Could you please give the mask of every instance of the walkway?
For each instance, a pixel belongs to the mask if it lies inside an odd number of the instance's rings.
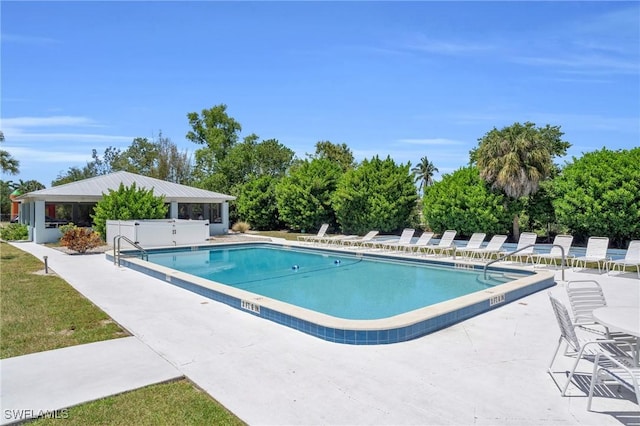
[[[540,292],[435,333],[409,342],[378,346],[355,346],[330,343],[256,317],[128,269],[116,267],[101,255],[74,256],[31,243],[19,243],[15,245],[41,258],[47,254],[52,269],[175,368],[249,424],[285,424],[296,425],[327,424],[368,424],[590,425],[631,424],[640,416],[633,401],[616,398],[596,398],[593,408],[601,412],[587,412],[584,391],[570,387],[570,397],[563,397],[546,370],[558,337],[558,331],[546,292]],[[575,273],[567,270],[567,280],[595,278],[601,282],[610,304],[639,304],[640,282],[633,274],[611,277],[590,271]],[[13,360],[2,360],[3,411],[10,408],[5,399],[5,370]],[[564,299],[564,289],[561,282],[552,292]],[[33,385],[46,395],[48,382]],[[571,364],[567,360],[560,360],[559,372]],[[14,378],[30,372],[13,371]],[[74,377],[68,377],[69,387],[73,387]],[[29,404],[20,408],[40,408]]]

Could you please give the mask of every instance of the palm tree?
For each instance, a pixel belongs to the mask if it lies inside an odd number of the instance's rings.
[[[15,175],[19,173],[19,161],[13,158],[10,153],[4,150],[0,150],[0,169],[3,173],[7,173]],[[0,142],[4,142],[5,138],[2,131],[0,131]]]
[[[540,182],[550,177],[554,170],[553,157],[565,155],[570,143],[561,140],[562,133],[558,126],[547,126],[543,128],[536,128],[534,123],[527,122],[524,125],[517,123],[497,131],[496,127],[479,140],[479,146],[471,152],[472,161],[476,161],[481,177],[495,189],[502,190],[508,197],[512,199],[514,215],[513,222],[513,238],[518,241],[520,232],[519,227],[519,202],[521,198],[534,194],[538,191]]]
[[[415,177],[415,182],[418,183],[419,181],[419,191],[433,184],[433,174],[439,171],[432,162],[431,163],[425,155],[415,167],[411,169],[412,172]]]

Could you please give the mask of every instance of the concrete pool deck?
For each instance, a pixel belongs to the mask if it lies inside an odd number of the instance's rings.
[[[331,343],[254,316],[134,271],[116,267],[102,255],[70,255],[33,243],[13,244],[39,258],[47,255],[49,267],[114,319],[154,353],[163,370],[163,359],[179,372],[173,375],[184,375],[249,424],[433,424],[528,425],[551,424],[584,425],[639,424],[640,414],[632,396],[594,398],[593,412],[587,412],[583,380],[580,387],[570,386],[568,396],[564,398],[546,370],[559,335],[546,290],[415,340],[390,345],[360,346]],[[640,305],[640,282],[634,272],[612,277],[592,270],[575,272],[566,270],[566,280],[595,279],[600,282],[610,305]],[[5,368],[15,377],[29,374],[31,368],[24,364],[22,372],[12,368],[13,359],[2,360],[2,412],[8,409],[40,409],[36,406],[9,407],[5,396],[21,391],[28,397],[37,391],[21,387],[21,380],[13,380],[15,388],[7,388]],[[561,357],[554,367],[556,380],[561,381],[570,365],[570,359]],[[556,275],[558,285],[549,290],[566,301],[559,271]],[[64,383],[72,392],[80,385],[78,376],[70,376]],[[590,374],[590,364],[580,365],[579,371]],[[121,357],[121,352],[113,348],[112,357]],[[46,390],[47,383],[43,380],[38,386]],[[131,380],[131,390],[140,386]],[[45,351],[37,366],[48,356]],[[88,345],[100,350],[99,343]],[[104,396],[114,393],[104,389]]]

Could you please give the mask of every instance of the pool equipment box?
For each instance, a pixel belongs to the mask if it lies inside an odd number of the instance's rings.
[[[107,243],[112,246],[114,237],[119,236],[123,236],[135,242],[145,248],[203,244],[209,240],[209,220],[156,219],[158,220],[148,219],[150,220],[107,220]],[[127,241],[122,239],[121,243],[123,248],[131,248]]]

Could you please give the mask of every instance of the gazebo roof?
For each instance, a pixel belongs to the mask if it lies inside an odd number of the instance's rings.
[[[236,199],[229,195],[165,181],[124,171],[121,171],[99,176],[46,189],[30,192],[16,198],[21,202],[42,200],[50,202],[96,202],[102,199],[103,195],[108,194],[110,190],[117,190],[121,183],[128,188],[135,182],[137,188],[152,189],[155,196],[164,196],[166,202],[173,201],[187,203],[217,203]]]

